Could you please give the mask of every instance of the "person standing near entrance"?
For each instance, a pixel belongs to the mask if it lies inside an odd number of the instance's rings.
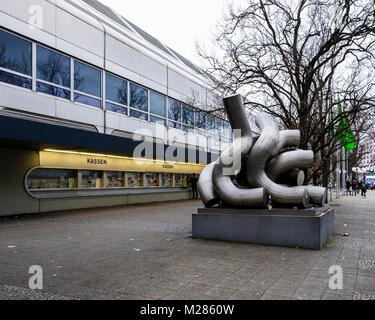
[[[198,187],[197,189],[198,177],[195,175],[197,174],[193,174],[189,179],[190,187],[191,185],[193,195],[192,199],[198,199]]]

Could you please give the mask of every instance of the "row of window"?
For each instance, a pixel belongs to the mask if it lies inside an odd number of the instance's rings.
[[[105,71],[105,95],[102,91],[102,70],[44,47],[36,44],[36,81],[35,88],[33,88],[33,53],[32,42],[23,39],[0,29],[0,81],[40,92],[102,109],[102,101],[105,101],[105,108],[110,111],[151,122],[158,123],[174,128],[186,131],[196,129],[203,133],[207,130],[215,134],[223,136],[227,139],[231,138],[232,132],[228,122],[198,109],[109,73]]]
[[[39,168],[34,170],[28,175],[26,183],[29,190],[67,189],[104,188],[128,188],[161,187],[187,187],[187,175],[183,174],[155,173],[121,172],[86,171],[58,169]]]

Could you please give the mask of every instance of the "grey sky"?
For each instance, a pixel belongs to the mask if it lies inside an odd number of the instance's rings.
[[[210,30],[214,31],[217,22],[227,7],[227,3],[231,0],[137,0],[99,0],[104,4],[112,8],[129,20],[181,54],[195,63],[200,64],[196,54],[195,45],[197,40],[206,42],[210,35]]]

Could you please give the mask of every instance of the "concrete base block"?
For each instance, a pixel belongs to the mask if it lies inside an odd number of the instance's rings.
[[[334,227],[334,210],[328,207],[302,210],[285,209],[263,210],[213,208],[198,209],[198,214],[193,214],[192,227],[193,238],[230,241],[235,242],[255,243],[259,244],[280,246],[295,247],[321,250],[328,241],[333,233]]]

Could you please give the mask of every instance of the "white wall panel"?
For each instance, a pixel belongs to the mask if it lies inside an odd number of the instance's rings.
[[[0,84],[0,105],[9,108],[43,115],[52,117],[56,117],[56,99],[53,97],[38,93],[33,92],[29,90],[10,86],[4,84]]]
[[[99,132],[103,132],[104,122],[104,117],[103,110],[78,104],[63,100],[57,100],[56,107],[56,117],[62,119],[94,125],[98,128]]]
[[[187,98],[198,100],[201,103],[205,103],[206,97],[206,89],[202,87],[172,70],[169,70],[169,77],[168,82],[169,88],[171,92],[175,91],[183,95]]]
[[[0,26],[8,29],[23,36],[42,43],[48,46],[55,47],[55,36],[42,30],[29,28],[26,22],[24,22],[13,17],[0,11]]]
[[[56,14],[56,36],[72,44],[91,53],[100,57],[104,57],[104,35],[103,31],[96,28],[61,9],[57,7]],[[80,58],[85,58],[83,57],[77,57]]]
[[[28,24],[34,13],[32,6],[38,6],[41,8],[42,18],[42,30],[51,34],[55,34],[55,6],[47,1],[45,0],[2,0],[0,3],[0,11],[12,16]]]
[[[117,40],[110,36],[107,36],[107,59],[112,62],[137,74],[141,75],[145,78],[147,78],[161,85],[166,86],[167,84],[167,68],[161,64],[144,55],[138,51],[118,40]]]

